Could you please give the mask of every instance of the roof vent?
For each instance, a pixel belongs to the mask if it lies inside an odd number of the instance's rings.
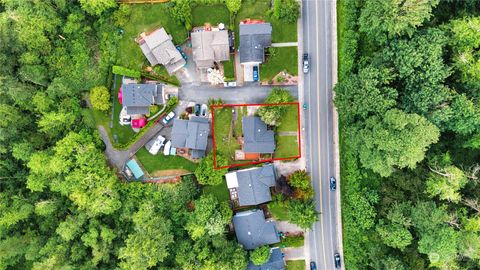
[[[251,232],[247,232],[248,235],[251,235]]]
[[[258,132],[261,132],[261,129],[258,129]]]

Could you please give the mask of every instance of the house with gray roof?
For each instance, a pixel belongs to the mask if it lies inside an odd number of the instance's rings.
[[[214,64],[214,62],[229,61],[230,59],[230,48],[228,30],[221,30],[211,31],[201,28],[191,33],[192,49],[193,59],[195,62],[197,69],[204,70],[211,68]]]
[[[238,206],[246,206],[257,205],[271,201],[272,197],[271,196],[270,188],[275,186],[275,173],[273,164],[269,164],[261,167],[252,168],[230,172],[226,174],[227,186],[230,192],[231,199],[238,202]]]
[[[171,135],[172,137],[172,146],[176,148],[182,148],[186,149],[191,150],[191,158],[202,158],[205,154],[208,142],[208,138],[210,127],[209,122],[207,118],[192,116],[190,120],[174,119],[172,131]]]
[[[255,209],[253,210],[239,212],[233,216],[233,223],[235,230],[236,236],[239,243],[247,250],[251,250],[264,245],[268,245],[277,243],[281,242],[276,228],[276,223],[273,221],[267,221],[262,210]]]
[[[164,104],[163,91],[163,84],[141,84],[132,83],[128,84],[122,84],[121,88],[122,104],[126,109],[126,113],[129,115],[148,114],[149,112],[149,107],[152,105],[159,105]]]
[[[254,264],[250,261],[247,267],[247,270],[284,270],[285,268],[285,262],[284,257],[280,248],[276,247],[277,248],[272,248],[270,251],[270,256],[269,260],[265,263],[261,265],[256,265]]]
[[[242,118],[242,129],[244,137],[243,140],[243,151],[246,153],[274,153],[275,149],[275,145],[274,130],[268,130],[267,126],[259,117],[253,116],[247,116]]]
[[[271,46],[272,42],[272,27],[270,23],[259,22],[255,23],[245,23],[240,23],[239,28],[240,43],[239,48],[240,62],[244,69],[244,81],[254,81],[253,72],[253,68],[256,67],[258,72],[258,66],[265,61],[265,48]]]
[[[164,28],[160,28],[148,34],[144,33],[141,34],[139,40],[138,38],[138,43],[141,49],[145,56],[152,66],[159,64],[164,65],[167,70],[169,74],[171,74],[183,67],[187,63],[184,59],[173,43],[171,35],[167,34]]]

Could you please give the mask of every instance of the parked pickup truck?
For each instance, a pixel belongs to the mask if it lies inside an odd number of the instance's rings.
[[[303,56],[303,71],[305,74],[309,72],[310,65],[309,64],[309,58],[308,53],[304,53]]]

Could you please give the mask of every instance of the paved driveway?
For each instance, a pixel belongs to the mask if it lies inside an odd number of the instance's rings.
[[[269,86],[262,86],[257,83],[247,83],[242,87],[234,87],[230,88],[218,87],[213,87],[209,85],[191,85],[193,84],[182,85],[179,91],[179,96],[180,100],[191,101],[198,103],[207,103],[209,98],[220,98],[227,103],[237,104],[244,103],[262,103],[271,91],[273,87]],[[298,86],[282,86],[281,88],[287,89],[298,100]]]

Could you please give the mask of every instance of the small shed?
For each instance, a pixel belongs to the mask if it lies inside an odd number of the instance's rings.
[[[144,176],[144,174],[142,170],[136,161],[137,160],[131,159],[126,163],[126,167],[132,172],[135,178],[135,179],[139,180],[140,179]]]

